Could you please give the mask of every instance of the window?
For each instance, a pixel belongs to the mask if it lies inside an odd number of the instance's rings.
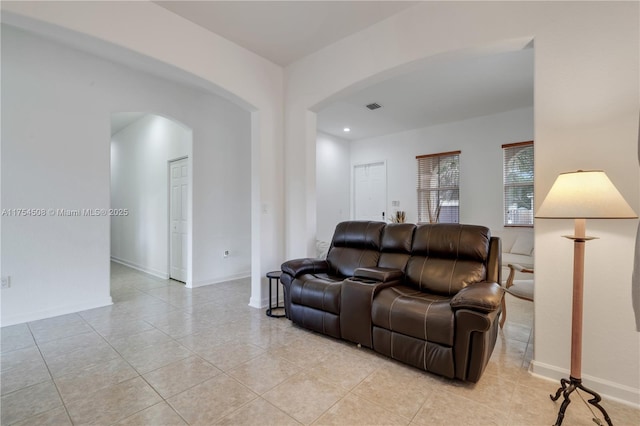
[[[503,145],[503,171],[504,193],[504,226],[522,226],[529,227],[533,226],[534,186],[534,152],[533,141],[523,142]]]
[[[459,155],[461,151],[425,155],[416,157],[418,164],[417,188],[418,208],[418,222],[441,223],[459,223]]]

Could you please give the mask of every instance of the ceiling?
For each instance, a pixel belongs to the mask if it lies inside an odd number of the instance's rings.
[[[155,1],[156,4],[281,66],[286,66],[305,56],[387,18],[419,2],[411,1]]]
[[[344,97],[318,112],[317,125],[319,130],[348,140],[362,139],[476,117],[504,112],[515,109],[533,106],[533,48],[526,48],[519,51],[461,59],[441,63],[426,65],[410,73],[387,80]],[[365,106],[374,101],[383,107],[372,111]],[[352,130],[348,133],[343,132],[344,126]]]
[[[141,118],[147,114],[143,112],[121,112],[119,113],[112,113],[111,118],[111,137]]]
[[[349,140],[357,140],[507,111],[520,108],[533,106],[533,48],[529,46],[521,50],[498,54],[460,58],[424,64],[410,72],[378,83],[342,97],[318,112],[318,130]],[[154,1],[159,5],[283,67],[322,48],[391,16],[418,3],[409,1],[188,1]],[[114,133],[139,118],[139,115],[122,116],[113,125]],[[374,101],[383,107],[372,112],[364,106]],[[343,131],[344,126],[352,129],[348,134]]]

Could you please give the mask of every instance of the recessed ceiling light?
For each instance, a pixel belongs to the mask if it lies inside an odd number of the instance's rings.
[[[352,130],[348,127],[345,127],[343,130],[343,131],[348,133],[349,132]]]

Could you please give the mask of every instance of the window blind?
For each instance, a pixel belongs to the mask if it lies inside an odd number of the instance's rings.
[[[534,148],[533,141],[515,143],[503,145],[503,171],[504,193],[504,226],[533,226],[534,188]]]
[[[418,222],[439,223],[459,223],[459,158],[461,151],[450,152],[417,156],[417,190],[418,212]]]

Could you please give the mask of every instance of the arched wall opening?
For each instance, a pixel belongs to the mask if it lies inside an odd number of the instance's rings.
[[[191,275],[186,281],[194,287],[250,276],[258,308],[261,301],[261,273],[260,234],[262,225],[260,177],[254,174],[261,155],[260,112],[247,103],[222,97],[196,77],[127,52],[122,59],[118,55],[122,49],[58,27],[52,29],[38,21],[20,20],[21,26],[8,25],[3,10],[3,102],[13,107],[3,109],[3,116],[12,118],[13,125],[3,125],[3,139],[16,149],[3,162],[3,171],[10,162],[16,164],[15,177],[33,175],[34,189],[8,187],[3,192],[3,202],[16,203],[19,199],[34,205],[52,205],[54,209],[110,209],[110,174],[111,115],[115,111],[154,111],[192,128],[192,143],[188,155],[192,172]],[[111,254],[110,216],[61,219],[50,216],[30,225],[34,238],[25,239],[20,223],[3,222],[2,269],[22,278],[15,290],[3,295],[2,324],[9,325],[111,304],[109,262]],[[58,172],[52,173],[48,167],[40,167],[37,174],[27,166],[35,163],[56,164]],[[42,249],[60,242],[61,246],[45,255]],[[24,123],[38,120],[37,133]],[[38,87],[37,103],[29,94]],[[137,57],[139,61],[127,62],[127,56]],[[9,141],[28,141],[17,146]],[[33,267],[33,260],[38,259],[38,268]]]
[[[502,202],[501,181],[502,160],[500,144],[533,139],[533,109],[531,105],[522,110],[509,116],[496,117],[491,124],[470,120],[461,122],[458,127],[475,127],[482,131],[484,127],[499,125],[507,129],[503,132],[486,132],[486,137],[479,137],[451,126],[441,126],[432,133],[451,132],[456,133],[451,138],[441,137],[435,142],[416,142],[405,133],[392,144],[376,148],[376,143],[371,144],[372,157],[354,151],[354,141],[347,143],[351,148],[343,146],[337,150],[351,157],[346,161],[341,157],[342,166],[351,168],[354,162],[360,163],[385,160],[399,148],[397,144],[417,145],[408,149],[417,149],[413,156],[426,153],[419,150],[431,143],[435,152],[446,152],[451,140],[455,141],[457,150],[464,144],[468,156],[475,157],[485,149],[478,141],[489,144],[494,152],[491,161],[494,173],[478,170],[477,163],[470,161],[463,164],[467,169],[467,176],[482,173],[480,181],[486,180],[497,189],[488,200],[480,195],[480,191],[473,190],[461,191],[468,208],[467,212],[461,212],[461,221],[482,224],[493,229],[502,228],[501,217]],[[307,240],[307,253],[314,254],[320,228],[323,241],[330,237],[328,230],[334,228],[336,223],[328,224],[325,219],[330,216],[336,221],[350,217],[353,200],[343,201],[343,205],[336,204],[335,208],[339,213],[331,215],[318,216],[325,206],[318,206],[318,198],[327,191],[319,192],[317,177],[340,174],[349,180],[342,182],[342,188],[350,188],[352,184],[351,170],[329,171],[322,169],[317,157],[317,114],[329,106],[352,94],[363,91],[372,86],[407,74],[420,72],[434,66],[460,63],[534,48],[532,37],[501,41],[490,45],[444,52],[402,64],[368,77],[336,92],[310,106],[306,111],[308,146],[307,168],[314,171],[307,174],[315,189],[306,191],[307,205],[312,206],[307,213],[309,220],[307,227],[315,233]],[[414,163],[398,165],[393,171],[393,163],[386,162],[390,168],[388,178],[390,192],[394,186],[403,193],[399,195],[389,193],[388,210],[392,210],[391,201],[401,198],[415,202],[412,196],[416,177],[410,174],[402,183],[393,181],[399,173],[406,172],[414,167]],[[333,160],[329,168],[335,168],[338,162]],[[420,133],[413,139],[426,136]],[[488,211],[478,214],[483,208]],[[474,183],[472,178],[466,182]]]
[[[400,73],[356,90],[342,90],[340,98],[313,110],[317,114],[318,132],[316,149],[317,239],[328,242],[338,221],[368,217],[378,220],[393,217],[398,210],[404,212],[407,222],[417,223],[418,219],[418,205],[416,195],[416,156],[461,150],[460,163],[460,192],[457,200],[459,223],[474,223],[486,226],[497,233],[504,231],[502,144],[533,140],[534,51],[532,42],[516,49],[481,49],[443,54],[410,64]],[[380,191],[370,188],[364,175],[359,177],[362,193],[358,196],[354,173],[364,165],[376,165],[385,178],[380,181]],[[383,107],[370,111],[365,105],[375,100]]]
[[[170,278],[185,283],[187,287],[192,287],[192,190],[193,186],[192,163],[193,141],[191,129],[179,122],[153,113],[113,113],[111,117],[111,197],[110,212],[111,230],[110,234],[111,260],[164,279]]]

